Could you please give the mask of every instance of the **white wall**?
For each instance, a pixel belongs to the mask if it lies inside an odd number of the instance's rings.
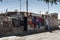
[[[60,19],[60,14],[58,14],[58,19]]]

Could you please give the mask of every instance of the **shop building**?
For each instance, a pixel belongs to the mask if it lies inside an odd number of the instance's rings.
[[[3,14],[0,14],[0,24],[1,28],[0,26],[0,32],[3,33],[15,33],[25,31],[31,31],[35,30],[39,31],[40,29],[40,31],[44,29],[45,29],[45,17],[48,16],[50,18],[49,23],[50,27],[57,27],[58,25],[57,26],[58,22],[57,23],[58,19],[58,14],[57,13],[47,14],[49,15],[43,14],[37,14],[29,12],[7,12]]]

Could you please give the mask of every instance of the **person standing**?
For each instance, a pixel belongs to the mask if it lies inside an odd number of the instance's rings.
[[[45,21],[46,29],[47,31],[52,32],[50,27],[49,24],[49,16],[46,16]]]

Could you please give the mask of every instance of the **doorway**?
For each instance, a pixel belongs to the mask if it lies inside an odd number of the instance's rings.
[[[23,23],[24,27],[24,31],[27,31],[27,17],[22,18],[24,19],[24,25]]]

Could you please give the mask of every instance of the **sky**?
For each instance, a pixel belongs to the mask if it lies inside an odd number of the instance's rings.
[[[8,9],[8,11],[15,11],[16,9],[20,11],[27,11],[26,10],[26,0],[21,0],[21,10],[20,9],[20,0],[2,0],[4,1],[0,2],[0,12],[5,12],[6,9]],[[41,14],[44,14],[47,10],[48,12],[48,5],[43,1],[32,0],[28,0],[28,10],[29,12],[38,13],[39,14],[41,10]],[[55,13],[55,12],[59,14],[60,16],[59,12],[60,14],[60,4],[58,3],[57,5],[53,4],[52,7],[50,3],[49,8],[49,13]]]

